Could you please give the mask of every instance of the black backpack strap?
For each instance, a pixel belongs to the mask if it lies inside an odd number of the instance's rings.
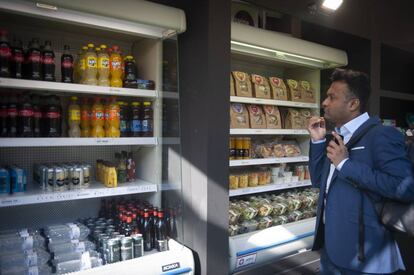
[[[365,230],[364,226],[363,209],[363,192],[364,191],[360,190],[360,205],[359,209],[358,226],[358,260],[362,262],[365,261],[365,250],[364,246],[365,238]],[[356,136],[351,137],[350,141],[346,144],[346,146],[348,150],[363,138],[365,134],[366,134],[372,129],[379,126],[378,124],[372,124],[358,132]],[[354,184],[352,184],[356,187],[358,185]]]

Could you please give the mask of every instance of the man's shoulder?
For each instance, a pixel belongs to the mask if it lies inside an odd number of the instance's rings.
[[[373,128],[372,134],[372,138],[378,139],[376,138],[385,139],[386,139],[390,141],[395,140],[401,141],[403,142],[404,141],[404,137],[402,133],[394,127],[390,126],[385,126],[381,124]]]

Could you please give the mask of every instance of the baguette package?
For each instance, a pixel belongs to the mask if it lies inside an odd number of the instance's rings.
[[[288,129],[302,129],[306,128],[304,124],[304,121],[301,115],[300,111],[297,110],[292,108],[288,108],[285,119],[284,118],[285,128]]]
[[[264,105],[263,107],[265,115],[266,121],[266,128],[269,129],[280,129],[282,128],[282,124],[281,117],[279,110],[276,106],[268,105]]]
[[[246,73],[238,71],[234,71],[232,72],[235,82],[235,92],[236,96],[245,97],[252,97],[252,88],[250,78],[250,76]]]
[[[302,101],[302,97],[301,90],[299,86],[299,84],[296,80],[288,79],[287,81],[289,89],[288,96],[288,100],[299,102]]]
[[[232,103],[230,106],[230,127],[233,128],[249,128],[250,126],[249,119],[249,115],[247,110],[244,104],[238,103]]]
[[[315,93],[309,81],[300,81],[299,84],[300,84],[301,96],[301,101],[309,103],[314,103],[316,102]]]
[[[270,99],[271,97],[270,87],[268,82],[267,79],[259,75],[253,74],[252,73],[251,78],[253,85],[254,95],[257,99],[258,98]]]
[[[287,88],[283,80],[283,79],[276,77],[270,77],[269,80],[272,92],[272,98],[276,100],[288,100]]]
[[[258,129],[265,129],[266,127],[266,119],[261,106],[257,105],[248,105],[247,109],[248,108],[250,120],[250,124],[251,128]]]

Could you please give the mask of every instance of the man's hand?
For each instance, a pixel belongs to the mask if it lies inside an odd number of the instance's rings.
[[[330,141],[327,148],[327,156],[335,167],[337,167],[344,159],[348,158],[348,152],[347,148],[344,144],[343,140],[342,139],[336,132],[332,132],[332,134],[337,141],[338,141],[339,145],[333,140]]]
[[[309,120],[308,126],[308,130],[310,134],[312,141],[318,141],[324,139],[326,134],[326,126],[325,119],[322,117],[311,117]]]

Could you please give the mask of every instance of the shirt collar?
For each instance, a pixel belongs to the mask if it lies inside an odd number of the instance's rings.
[[[339,132],[343,135],[349,134],[351,135],[364,123],[369,119],[369,116],[367,112],[366,112],[362,114],[348,122],[347,123],[340,127]],[[337,127],[336,130],[338,130]]]

